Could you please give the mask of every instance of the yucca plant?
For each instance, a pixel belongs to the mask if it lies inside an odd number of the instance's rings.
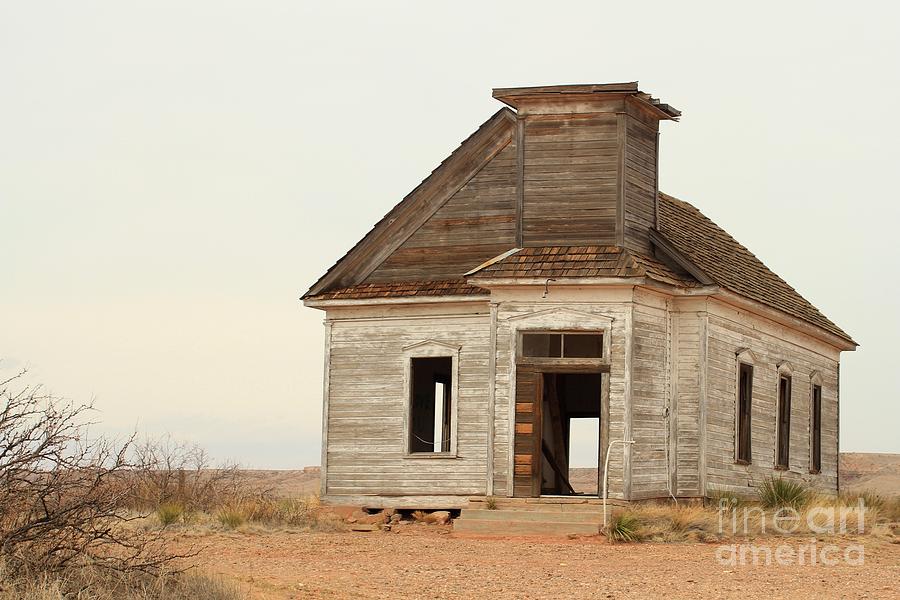
[[[757,490],[761,504],[766,508],[775,509],[788,507],[799,510],[808,505],[812,498],[812,493],[803,483],[779,477],[770,476],[764,479]]]
[[[635,542],[640,540],[639,530],[640,524],[638,519],[635,515],[628,513],[623,513],[613,517],[611,522],[606,531],[606,535],[610,541],[617,542]]]
[[[490,496],[485,499],[485,508],[488,510],[497,510],[498,506],[496,498]]]
[[[160,522],[164,526],[168,526],[177,523],[183,519],[185,512],[184,506],[182,504],[175,502],[164,502],[157,507],[156,514]]]
[[[224,507],[218,511],[217,518],[221,525],[229,529],[234,529],[245,523],[246,519],[246,515],[243,509],[238,506],[232,506],[228,507]]]

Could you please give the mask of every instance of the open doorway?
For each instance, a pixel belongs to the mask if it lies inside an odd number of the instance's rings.
[[[543,373],[541,396],[541,479],[540,494],[545,495],[597,495],[600,450],[602,377],[601,373]]]

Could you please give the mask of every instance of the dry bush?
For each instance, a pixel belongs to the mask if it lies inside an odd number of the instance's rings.
[[[71,598],[82,600],[174,600],[239,600],[247,595],[237,585],[222,578],[194,572],[168,573],[152,576],[142,573],[117,573],[90,568],[60,573],[46,573],[26,572],[9,577],[0,564],[0,600],[67,600]]]
[[[633,521],[637,539],[660,542],[707,541],[716,536],[718,524],[717,511],[697,505],[645,504],[634,507],[626,513]]]
[[[717,509],[721,507],[731,508],[747,504],[747,499],[727,489],[711,486],[707,493],[705,500],[705,504],[713,509]]]
[[[247,520],[247,516],[244,507],[238,504],[221,507],[216,514],[217,519],[222,526],[228,529],[235,529],[244,524]]]
[[[180,505],[186,515],[200,511],[211,511],[218,507],[235,501],[241,494],[238,465],[231,463],[214,465],[206,451],[198,446],[174,441],[169,438],[158,440],[143,440],[132,448],[138,462],[148,467],[135,474],[129,501],[132,508],[140,510],[153,510],[163,505]]]
[[[247,521],[269,525],[284,526],[312,531],[340,531],[345,529],[345,525],[342,519],[322,506],[319,497],[315,495],[299,498],[274,498],[267,494],[257,494],[243,500],[239,505],[241,513]]]
[[[186,514],[185,507],[181,504],[177,502],[166,502],[159,505],[155,512],[158,519],[163,526],[167,526],[186,521],[185,520]]]
[[[43,576],[58,586],[78,577],[80,572],[104,572],[115,579],[116,575],[154,578],[171,571],[176,560],[196,554],[192,549],[180,555],[172,552],[160,531],[150,531],[130,525],[139,517],[127,509],[135,481],[153,468],[134,449],[133,437],[117,444],[102,438],[88,436],[90,406],[73,404],[43,393],[40,388],[20,384],[21,374],[0,383],[0,560],[4,561],[5,577],[12,580],[27,575],[27,581],[36,581]]]

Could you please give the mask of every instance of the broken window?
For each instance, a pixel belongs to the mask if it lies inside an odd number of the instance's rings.
[[[409,448],[411,453],[451,452],[451,444],[452,386],[452,357],[413,357],[411,361],[410,431]]]
[[[788,469],[789,465],[790,433],[791,399],[791,376],[781,374],[779,378],[777,418],[776,439],[777,437],[776,468],[781,469]]]
[[[822,390],[821,385],[812,385],[811,406],[811,419],[810,430],[811,438],[810,442],[811,448],[811,452],[810,473],[819,473],[821,470],[821,408]]]
[[[522,337],[522,356],[536,358],[603,358],[603,335],[596,333],[524,333]]]
[[[750,464],[752,460],[751,445],[751,420],[752,398],[753,366],[745,363],[739,363],[739,383],[737,425],[737,436],[736,461],[742,464]]]

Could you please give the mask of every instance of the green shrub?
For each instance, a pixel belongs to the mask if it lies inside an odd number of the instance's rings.
[[[185,510],[182,504],[175,502],[168,502],[159,505],[156,510],[156,514],[160,522],[164,526],[168,526],[183,520],[185,514]]]
[[[758,493],[761,504],[766,508],[775,509],[788,507],[800,510],[810,503],[813,498],[813,494],[803,483],[779,477],[770,476],[764,479],[758,489]]]
[[[607,538],[614,542],[632,542],[639,541],[640,537],[638,532],[640,525],[638,518],[634,515],[629,513],[623,513],[614,516],[606,532]]]
[[[234,529],[244,524],[247,519],[244,509],[240,506],[227,506],[220,509],[217,514],[217,518],[220,524],[228,529]]]

